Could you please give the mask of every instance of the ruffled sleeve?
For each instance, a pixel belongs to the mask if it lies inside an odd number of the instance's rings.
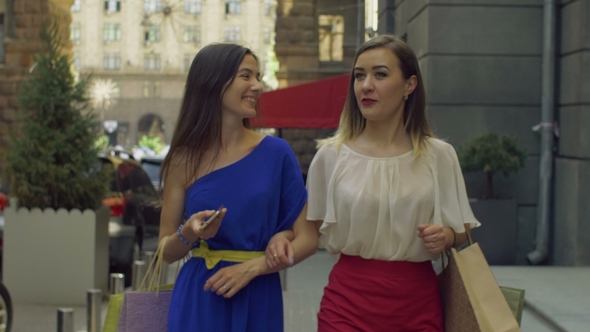
[[[333,173],[336,160],[336,149],[332,146],[322,146],[317,152],[312,161],[309,168],[307,178],[308,201],[307,220],[324,220],[326,216],[327,210],[328,185]]]
[[[434,210],[439,210],[440,216],[440,221],[444,227],[452,227],[455,232],[461,233],[465,232],[464,224],[470,224],[471,228],[479,227],[481,224],[474,216],[470,206],[460,165],[455,150],[450,144],[434,139],[432,141],[435,151],[437,168],[436,172],[438,180],[438,200],[439,208]]]

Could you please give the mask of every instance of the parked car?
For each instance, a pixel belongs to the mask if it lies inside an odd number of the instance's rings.
[[[5,285],[4,285],[0,279],[0,332],[10,332],[13,319],[13,309],[11,300],[10,295]]]
[[[111,215],[109,222],[109,242],[110,272],[125,273],[125,283],[128,287],[131,283],[131,274],[133,261],[138,258],[142,251],[155,251],[157,247],[159,231],[160,214],[161,210],[157,203],[157,193],[148,175],[139,163],[131,158],[127,159],[112,155],[107,155],[100,157],[103,166],[110,165],[114,169],[110,194],[103,199],[102,203],[110,208]]]
[[[159,182],[160,178],[160,168],[163,161],[165,157],[159,156],[146,156],[141,158],[141,164],[146,171],[152,182],[155,188],[158,188],[160,184]]]

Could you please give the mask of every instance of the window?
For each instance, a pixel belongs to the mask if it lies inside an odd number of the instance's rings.
[[[146,54],[144,57],[144,70],[147,71],[159,71],[161,66],[160,54]]]
[[[202,6],[202,0],[185,0],[185,12],[191,14],[201,14]]]
[[[225,13],[228,14],[241,14],[241,4],[240,0],[225,0]]]
[[[105,23],[103,29],[103,40],[106,41],[117,41],[121,39],[121,29],[119,24],[113,23]]]
[[[156,24],[152,24],[149,28],[145,33],[145,41],[155,42],[156,41],[160,41],[160,26]]]
[[[120,68],[120,54],[118,53],[105,53],[103,59],[103,69],[106,70],[119,70]]]
[[[185,26],[184,35],[184,42],[193,42],[196,44],[200,44],[200,26]]]
[[[80,40],[81,31],[80,30],[80,24],[79,22],[75,22],[71,24],[70,29],[70,40],[75,43],[78,43]]]
[[[343,61],[343,46],[344,24],[344,20],[343,16],[337,15],[319,15],[319,61]]]
[[[147,14],[151,13],[160,12],[161,10],[161,0],[144,0],[144,9]]]
[[[190,68],[190,67],[195,56],[195,54],[185,54],[184,57],[183,66],[184,72],[189,72]]]
[[[263,42],[266,44],[270,44],[271,42],[271,28],[267,27],[265,27],[263,31]]]
[[[143,97],[148,98],[156,98],[160,97],[160,82],[158,81],[144,81],[143,84]]]
[[[76,70],[80,70],[81,68],[81,61],[80,54],[77,52],[74,54],[73,65]]]
[[[120,12],[121,9],[121,5],[120,1],[122,0],[104,0],[104,10],[108,12]]]
[[[79,12],[81,8],[81,0],[75,0],[72,6],[71,7],[71,12]]]
[[[224,41],[227,42],[232,42],[236,43],[240,41],[240,27],[231,26],[229,27],[225,27],[224,32]]]
[[[271,16],[274,3],[274,0],[264,0],[264,14],[267,16]]]
[[[138,132],[138,140],[140,140],[142,136],[145,136],[153,138],[157,137],[160,138],[161,142],[165,142],[165,133],[164,128],[165,128],[163,119],[159,115],[153,114],[149,114],[142,116],[140,120],[139,119],[137,134]],[[156,83],[160,82],[153,82]]]

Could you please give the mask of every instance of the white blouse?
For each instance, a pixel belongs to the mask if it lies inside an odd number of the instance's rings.
[[[339,150],[334,146],[324,146],[319,149],[310,166],[307,179],[308,199],[307,220],[324,220],[320,230],[320,245],[333,255],[341,253],[371,259],[418,262],[437,259],[441,256],[428,254],[416,228],[421,224],[439,224],[445,227],[451,227],[457,233],[465,232],[464,224],[469,223],[472,228],[481,226],[471,211],[460,166],[455,151],[451,145],[438,139],[427,139],[426,150],[417,158],[410,152],[390,158],[378,158],[361,155],[343,144]]]

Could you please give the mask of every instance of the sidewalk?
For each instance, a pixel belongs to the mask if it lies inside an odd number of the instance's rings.
[[[590,267],[566,267],[494,266],[492,269],[498,281],[502,285],[526,289],[526,301],[530,304],[523,313],[522,332],[548,332],[555,331],[584,332],[590,329],[590,288],[587,284],[590,279]],[[315,332],[317,324],[317,313],[324,286],[327,282],[329,272],[334,262],[325,251],[318,251],[318,253],[295,267],[287,270],[287,289],[284,293],[285,332]],[[57,306],[48,306],[15,304],[13,332],[49,332],[57,330]],[[74,307],[74,331],[86,331],[86,307]],[[540,310],[541,316],[545,315],[562,329],[554,328],[537,315],[535,309]],[[169,278],[173,278],[176,266],[170,266]],[[103,319],[106,312],[107,302],[103,302]]]
[[[524,312],[533,315],[536,310],[542,315],[546,316],[560,327],[562,331],[581,332],[590,331],[590,267],[527,266],[493,266],[492,270],[499,284],[519,288],[526,289],[525,300],[528,305]],[[527,330],[525,322],[523,322],[523,331],[537,331],[535,330]]]

